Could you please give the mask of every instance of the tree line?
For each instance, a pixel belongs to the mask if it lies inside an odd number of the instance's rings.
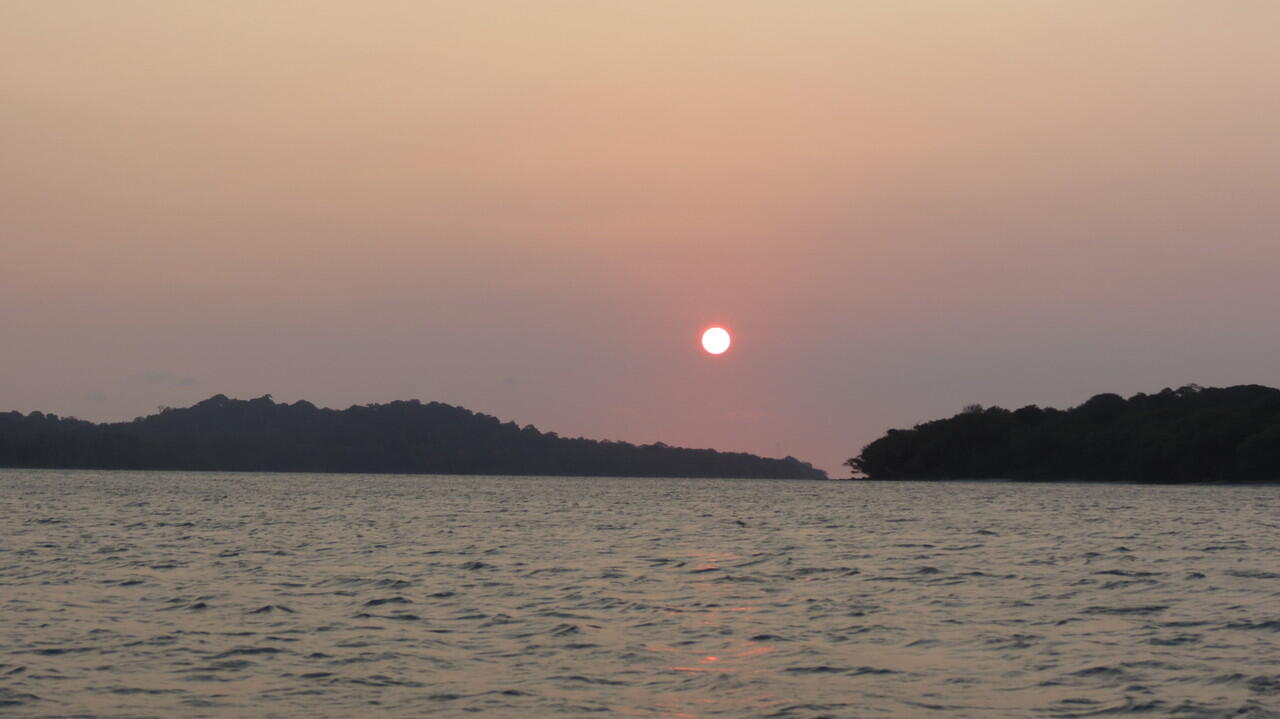
[[[772,459],[749,454],[673,447],[661,443],[639,445],[623,442],[569,438],[442,403],[413,400],[354,406],[344,410],[319,408],[309,402],[277,403],[269,395],[249,401],[217,395],[187,408],[162,408],[158,413],[126,422],[100,424],[43,413],[0,412],[0,467],[378,473],[708,477],[826,479],[824,472],[792,457]]]
[[[856,478],[895,479],[998,478],[1024,480],[1081,480],[1153,482],[1280,481],[1280,390],[1255,384],[1212,389],[1188,385],[1175,390],[1167,388],[1155,394],[1135,394],[1127,399],[1115,394],[1100,394],[1067,411],[1030,405],[1016,410],[972,405],[953,417],[921,423],[910,429],[894,429],[864,447],[859,455],[846,461]]]

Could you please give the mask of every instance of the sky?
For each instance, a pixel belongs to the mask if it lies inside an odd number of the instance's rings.
[[[1102,391],[1127,395],[1189,384],[1280,384],[1280,132],[1280,4],[1269,0],[990,0],[918,2],[895,0],[513,0],[175,3],[170,0],[0,0],[0,408],[118,421],[221,394],[340,407],[410,398],[447,402],[560,434],[796,456],[831,472],[886,430],[952,414],[969,404],[1073,406]],[[697,339],[713,323],[731,330],[735,346],[720,358],[704,354]]]

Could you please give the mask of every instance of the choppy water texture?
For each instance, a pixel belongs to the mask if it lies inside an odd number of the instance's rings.
[[[1072,717],[1134,714],[1187,717],[1280,717],[1280,505],[1277,488],[454,477],[57,472],[0,471],[0,713],[16,716],[412,716],[561,717],[602,713],[642,717]]]

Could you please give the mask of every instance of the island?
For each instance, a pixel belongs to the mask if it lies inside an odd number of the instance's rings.
[[[1127,398],[1114,394],[1100,394],[1068,410],[1027,406],[1017,410],[971,405],[953,417],[921,423],[910,429],[893,429],[864,447],[859,455],[846,461],[855,478],[882,480],[976,479],[1120,481],[1151,483],[1217,482],[1274,482],[1280,479],[1280,390],[1255,384],[1212,389],[1189,384],[1176,390],[1168,388],[1154,394],[1137,394]]]
[[[309,402],[277,403],[268,395],[247,401],[217,395],[187,408],[163,408],[156,414],[125,422],[101,424],[39,412],[0,412],[0,467],[34,468],[449,474],[615,476],[827,479],[826,473],[794,458],[772,459],[744,453],[674,447],[660,442],[646,445],[560,436],[451,405],[413,400],[354,406],[344,410],[320,408]]]

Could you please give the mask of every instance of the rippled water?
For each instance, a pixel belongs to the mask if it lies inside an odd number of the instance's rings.
[[[895,483],[6,471],[0,477],[0,711],[15,716],[405,716],[564,717],[600,713],[645,717],[1061,717],[1135,714],[1188,717],[1276,717],[1280,702],[1280,488],[1107,486],[985,483]]]

